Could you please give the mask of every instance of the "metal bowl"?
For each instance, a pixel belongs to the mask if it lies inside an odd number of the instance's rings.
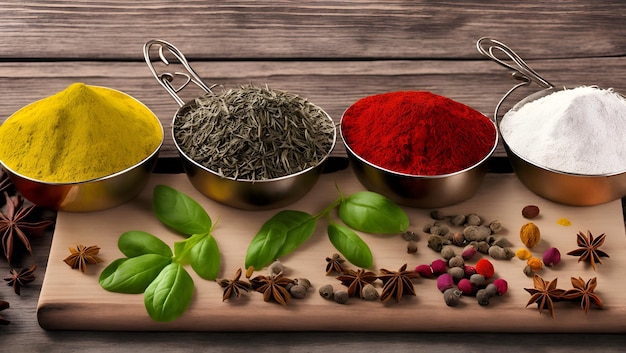
[[[260,180],[246,180],[224,177],[196,162],[183,152],[176,140],[174,132],[174,122],[172,122],[172,138],[181,158],[186,175],[194,187],[203,194],[213,200],[229,206],[245,210],[264,210],[282,207],[290,204],[300,199],[311,190],[318,180],[323,171],[324,165],[336,143],[336,131],[333,135],[333,142],[327,154],[317,165],[293,174],[277,178]],[[189,102],[181,107],[175,116],[174,121],[185,109],[193,109],[194,102]],[[331,117],[325,112],[323,113],[332,121]]]
[[[611,174],[599,175],[586,175],[570,173],[556,170],[540,165],[521,156],[516,151],[512,150],[503,135],[503,144],[508,157],[516,175],[527,188],[536,194],[546,199],[562,204],[574,206],[591,206],[605,203],[619,199],[626,196],[626,171]],[[530,95],[515,104],[509,111],[517,111],[524,105],[535,100],[564,89],[558,88],[529,67],[521,57],[504,43],[484,36],[477,41],[476,46],[479,52],[502,66],[513,71],[512,77],[519,82],[505,94],[496,106],[494,116],[499,129],[501,119],[498,112],[503,102],[517,89],[535,83],[544,88],[544,89]]]
[[[326,155],[316,165],[296,173],[276,178],[255,180],[239,179],[226,177],[196,162],[182,150],[176,139],[175,128],[176,119],[187,111],[196,109],[195,100],[186,102],[177,94],[192,82],[206,93],[211,93],[211,89],[199,76],[193,69],[181,51],[171,44],[163,40],[150,40],[144,44],[144,58],[153,75],[159,83],[172,97],[180,106],[173,118],[171,131],[173,140],[180,156],[187,176],[194,187],[208,198],[229,206],[246,210],[262,210],[278,208],[292,203],[304,196],[316,183],[323,170],[324,163],[330,155],[336,143],[336,129],[333,130],[333,138],[332,143]],[[182,71],[166,72],[157,72],[151,53],[153,47],[157,49],[159,59],[158,63],[167,66],[174,62],[182,65]],[[180,87],[173,87],[174,79],[183,77],[184,81]],[[332,118],[323,110],[317,107],[332,122]]]
[[[36,205],[59,211],[78,212],[96,211],[114,207],[122,204],[136,197],[145,187],[156,163],[163,140],[163,129],[160,121],[162,141],[153,152],[140,162],[131,167],[107,176],[85,181],[64,183],[48,182],[27,177],[16,172],[0,161],[0,163],[18,192],[27,199]],[[132,97],[139,104],[144,105]],[[117,91],[127,96],[127,94]]]
[[[619,199],[626,196],[626,171],[614,174],[598,175],[586,175],[563,172],[535,163],[521,156],[508,146],[504,135],[502,139],[508,157],[516,175],[527,188],[536,194],[546,199],[562,204],[574,206],[591,206],[605,203]],[[537,92],[528,96],[513,106],[510,111],[519,110],[523,105],[563,89],[551,87]]]
[[[456,172],[443,175],[430,176],[414,175],[395,172],[373,164],[354,153],[346,141],[342,131],[341,135],[353,170],[357,178],[364,187],[371,191],[381,194],[402,205],[419,208],[436,208],[449,206],[466,200],[472,197],[480,186],[488,170],[487,161],[496,149],[498,142],[498,135],[496,131],[494,145],[490,151],[481,161],[470,167]]]

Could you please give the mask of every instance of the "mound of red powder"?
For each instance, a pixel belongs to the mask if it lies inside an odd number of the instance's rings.
[[[341,124],[342,134],[345,142],[352,151],[363,159],[377,166],[399,173],[428,176],[447,174],[463,170],[474,165],[486,157],[493,147],[496,139],[496,130],[494,124],[483,114],[463,104],[446,97],[423,91],[399,91],[370,96],[360,99],[345,111]]]

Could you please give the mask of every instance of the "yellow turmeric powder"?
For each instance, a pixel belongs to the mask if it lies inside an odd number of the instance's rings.
[[[33,103],[21,109],[8,118],[0,127],[0,159],[5,166],[17,173],[33,179],[48,182],[79,182],[104,177],[122,171],[139,163],[153,153],[161,144],[163,137],[163,130],[156,116],[146,107],[133,98],[121,92],[107,88],[74,83],[63,91]]]

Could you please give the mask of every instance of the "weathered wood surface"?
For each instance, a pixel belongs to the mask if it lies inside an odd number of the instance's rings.
[[[167,128],[177,106],[149,74],[141,55],[141,45],[150,38],[168,39],[188,55],[196,69],[208,82],[229,85],[252,82],[300,93],[325,109],[337,120],[344,109],[358,98],[369,94],[402,89],[424,89],[447,95],[491,115],[496,102],[512,84],[505,69],[480,57],[473,45],[480,36],[492,36],[512,46],[539,72],[558,85],[596,84],[626,92],[626,36],[625,5],[623,1],[539,1],[531,3],[467,1],[271,1],[56,1],[3,1],[0,8],[0,121],[22,106],[66,87],[70,83],[79,81],[116,88],[134,95],[155,111]],[[50,246],[50,236],[34,240],[34,257],[26,257],[17,266],[39,265],[37,280],[18,297],[6,286],[0,286],[0,299],[9,301],[12,307],[0,313],[13,324],[0,327],[0,351],[100,351],[114,347],[116,351],[196,351],[210,348],[223,351],[245,350],[253,345],[257,351],[434,351],[485,351],[554,352],[621,351],[626,340],[620,335],[550,335],[354,333],[217,333],[45,332],[37,325],[35,311]],[[176,156],[170,142],[166,141],[162,156]],[[7,273],[9,266],[0,260],[0,273]]]
[[[152,37],[169,38],[192,57],[210,59],[220,58],[237,59],[245,58],[330,59],[362,58],[366,59],[477,58],[477,53],[462,49],[480,36],[495,36],[526,49],[530,58],[600,57],[626,54],[626,44],[623,34],[624,3],[620,0],[588,1],[536,1],[531,3],[463,1],[241,1],[99,1],[80,0],[76,1],[21,1],[3,2],[0,14],[3,37],[0,52],[1,58],[42,58],[83,59],[87,58],[136,60],[136,48]]]
[[[250,83],[297,93],[326,110],[337,123],[347,107],[362,97],[383,92],[401,90],[425,90],[444,95],[473,107],[491,117],[498,101],[515,83],[510,77],[510,72],[492,61],[478,60],[462,61],[412,60],[384,61],[244,61],[191,62],[195,69],[210,84],[216,83],[229,87]],[[164,158],[177,156],[170,134],[171,122],[178,106],[151,74],[145,62],[89,62],[69,61],[70,62],[0,63],[0,83],[4,93],[0,102],[0,119],[4,119],[23,106],[63,89],[73,82],[77,81],[119,89],[139,99],[157,114],[167,132],[161,154]],[[626,91],[626,61],[619,57],[602,58],[560,59],[528,61],[529,65],[555,84],[566,86],[590,84]],[[507,103],[512,103],[542,88],[536,85],[520,89]],[[180,94],[188,100],[202,93],[198,88],[191,85]],[[333,155],[343,155],[345,151],[340,138]],[[474,41],[466,43],[465,51],[476,51]],[[142,45],[136,48],[136,56],[141,57]],[[504,155],[503,149],[498,149],[498,155]]]

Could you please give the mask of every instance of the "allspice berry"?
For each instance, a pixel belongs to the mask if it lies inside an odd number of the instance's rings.
[[[341,290],[334,292],[333,298],[336,303],[343,304],[347,303],[347,302],[349,298],[348,292],[344,290]]]
[[[418,249],[417,243],[414,241],[409,241],[407,244],[407,253],[412,254],[413,254],[417,253]]]
[[[443,293],[445,304],[451,307],[454,307],[459,305],[462,294],[463,293],[459,290],[455,288],[450,288],[446,290]]]
[[[332,285],[328,284],[324,285],[319,288],[319,293],[323,298],[328,299],[333,299],[334,293],[334,289]]]
[[[362,291],[363,299],[368,300],[376,300],[378,299],[380,295],[378,291],[372,284],[368,283],[363,287]]]
[[[301,284],[297,284],[292,286],[289,290],[290,294],[296,299],[302,299],[306,296],[307,288]]]
[[[284,272],[284,267],[282,263],[280,261],[276,260],[269,267],[271,274],[276,275],[280,274]]]

